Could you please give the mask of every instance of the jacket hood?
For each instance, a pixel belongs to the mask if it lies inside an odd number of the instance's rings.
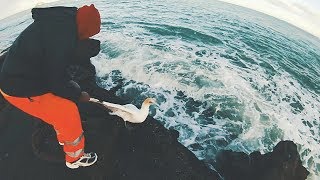
[[[48,8],[33,8],[32,11],[32,18],[36,21],[48,21],[53,20],[66,21],[70,20],[74,21],[76,20],[77,8],[75,7],[50,7]]]

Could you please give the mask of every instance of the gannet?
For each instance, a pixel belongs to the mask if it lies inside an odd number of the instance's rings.
[[[149,113],[149,109],[150,105],[155,104],[156,104],[156,100],[153,98],[146,98],[142,104],[141,109],[138,109],[135,105],[131,104],[122,105],[116,104],[111,103],[102,101],[102,102],[97,99],[93,98],[90,98],[91,103],[92,102],[99,103],[103,105],[112,111],[110,114],[112,115],[116,115],[120,117],[126,122],[137,123],[141,123],[145,121]]]

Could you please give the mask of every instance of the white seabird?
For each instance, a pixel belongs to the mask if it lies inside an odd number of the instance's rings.
[[[145,121],[149,113],[149,109],[150,105],[155,104],[156,104],[156,100],[152,98],[146,98],[142,104],[141,109],[138,109],[135,105],[131,104],[122,105],[106,102],[102,101],[102,102],[97,99],[93,98],[90,98],[91,103],[92,102],[99,103],[103,105],[112,111],[111,115],[116,115],[122,118],[125,122],[127,121],[133,123],[141,123]]]

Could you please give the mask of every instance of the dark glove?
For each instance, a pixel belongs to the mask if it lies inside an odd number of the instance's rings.
[[[79,100],[81,102],[88,102],[90,100],[90,96],[87,92],[83,91],[82,90]]]

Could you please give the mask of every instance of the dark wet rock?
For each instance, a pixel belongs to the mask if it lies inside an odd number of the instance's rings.
[[[3,128],[0,134],[0,180],[24,180],[51,179],[68,180],[72,179],[83,180],[109,179],[120,180],[130,179],[131,180],[142,180],[146,179],[159,180],[213,180],[218,179],[218,174],[208,168],[205,163],[197,159],[195,155],[177,141],[179,135],[178,131],[165,129],[162,124],[150,116],[143,124],[128,124],[126,129],[123,120],[116,116],[111,116],[107,110],[99,104],[89,103],[78,103],[86,138],[86,151],[93,151],[98,153],[99,159],[95,165],[90,167],[73,170],[66,168],[64,161],[64,154],[56,139],[55,133],[52,127],[26,114],[10,105],[0,111],[1,122],[5,122],[5,126],[0,123]],[[95,77],[95,70],[88,58],[88,62],[83,62],[79,65],[72,65],[69,69],[69,74],[79,83],[83,90],[88,92],[91,96],[96,97],[102,100],[117,103],[122,103],[125,101],[114,95],[116,90],[107,91],[96,84]]]
[[[274,147],[273,152],[267,153],[262,155],[260,152],[256,151],[248,155],[242,152],[235,152],[227,150],[221,152],[217,155],[216,160],[216,168],[220,174],[224,177],[225,180],[291,180],[302,180],[306,179],[309,173],[302,165],[299,154],[298,155],[297,146],[291,141],[281,141]]]
[[[86,179],[92,179],[106,177],[112,179],[181,179],[217,179],[217,175],[207,167],[200,161],[188,150],[177,141],[177,133],[166,129],[150,116],[144,123],[137,125],[132,124],[130,129],[125,128],[123,121],[117,117],[111,116],[100,105],[85,103],[79,105],[82,119],[87,141],[86,146],[88,150],[96,151],[99,156],[99,160],[96,166],[92,167],[90,171],[85,175]],[[62,150],[56,141],[54,131],[49,125],[44,125],[33,133],[33,148],[36,156],[43,160],[53,163],[59,164],[63,166],[63,155]]]
[[[3,114],[0,113],[0,135],[4,128],[6,128],[7,122],[4,120],[6,119]],[[6,100],[4,98],[0,92],[0,111],[8,106],[8,104]],[[1,68],[2,67],[2,65],[6,56],[6,54],[7,48],[5,51],[4,49],[1,53],[3,54],[0,54],[0,66]],[[2,69],[0,68],[0,70]]]

